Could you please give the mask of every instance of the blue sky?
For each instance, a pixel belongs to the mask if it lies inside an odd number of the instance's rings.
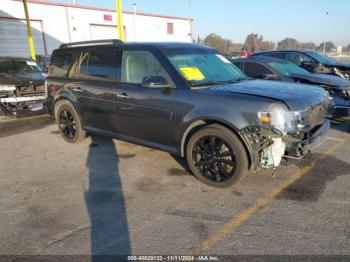
[[[292,37],[304,42],[312,41],[318,44],[325,40],[332,40],[337,45],[346,45],[350,44],[350,0],[239,0],[218,0],[214,1],[210,0],[123,0],[123,9],[128,10],[132,10],[132,3],[136,1],[138,11],[157,13],[161,14],[187,17],[189,13],[189,1],[191,1],[192,18],[194,19],[194,37],[198,35],[203,37],[212,32],[237,42],[244,42],[246,35],[252,32],[262,34],[265,39],[276,42],[281,40],[286,37]],[[115,0],[77,0],[78,4],[85,5],[103,7],[114,8],[115,4]],[[72,2],[68,0],[52,0],[51,1],[68,2]],[[325,14],[329,11],[329,15]]]

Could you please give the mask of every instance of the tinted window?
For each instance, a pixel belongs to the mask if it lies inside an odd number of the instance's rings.
[[[254,78],[260,78],[264,75],[269,75],[273,74],[273,72],[264,66],[264,65],[252,62],[246,62],[244,65],[244,73],[248,76]]]
[[[76,71],[77,67],[72,65],[77,63],[76,59],[77,61],[78,52],[73,50],[69,50],[65,51],[59,51],[54,53],[53,56],[52,61],[52,65],[50,69],[50,75],[52,75],[56,77],[76,77]]]
[[[119,51],[111,49],[95,49],[88,52],[82,53],[80,56],[80,78],[96,80],[115,80],[119,79],[120,71],[120,60],[121,56]]]
[[[244,71],[243,64],[244,63],[240,62],[233,61],[232,63],[243,72]]]
[[[166,72],[153,54],[149,52],[145,51],[124,51],[122,62],[122,82],[134,84],[141,84],[144,78],[150,76],[162,76],[169,80]]]
[[[308,57],[307,56],[300,53],[294,53],[290,52],[292,53],[286,53],[285,55],[285,59],[299,66],[300,66],[304,63],[302,62],[312,62],[312,60]]]

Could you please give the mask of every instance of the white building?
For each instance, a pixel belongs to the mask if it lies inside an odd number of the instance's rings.
[[[49,54],[62,43],[88,40],[117,38],[117,17],[114,9],[99,8],[50,2],[37,0],[28,0],[28,4],[29,14],[35,46],[35,50],[37,54]],[[167,41],[188,42],[192,42],[192,19],[186,18],[143,13],[137,12],[136,15],[132,12],[123,11],[124,28],[126,41]],[[29,52],[28,41],[23,4],[22,0],[0,0],[0,56],[20,56],[29,57]]]

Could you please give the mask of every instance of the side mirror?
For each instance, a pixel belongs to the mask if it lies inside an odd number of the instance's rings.
[[[147,88],[171,88],[171,84],[162,76],[148,76],[143,79],[141,86]]]
[[[277,75],[273,74],[265,74],[259,77],[259,78],[267,80],[278,80],[280,79]]]

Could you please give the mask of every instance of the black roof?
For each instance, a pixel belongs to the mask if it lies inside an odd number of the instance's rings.
[[[309,52],[314,52],[314,50],[306,49],[282,49],[280,50],[274,50],[258,52],[253,54],[252,56],[253,56],[257,55],[256,56],[265,54],[270,53],[288,52],[298,52],[302,53]]]
[[[261,55],[259,56],[252,56],[244,58],[232,59],[230,60],[233,62],[245,62],[254,61],[263,62],[267,63],[275,61],[277,62],[290,63],[289,61],[272,57],[268,56]]]
[[[104,40],[96,40],[77,42],[67,43],[60,45],[60,49],[70,48],[83,47],[94,47],[117,46],[126,46],[148,47],[153,47],[161,49],[176,48],[197,48],[212,49],[208,47],[203,45],[202,45],[190,43],[176,42],[133,42],[125,43],[117,39],[108,39]]]

